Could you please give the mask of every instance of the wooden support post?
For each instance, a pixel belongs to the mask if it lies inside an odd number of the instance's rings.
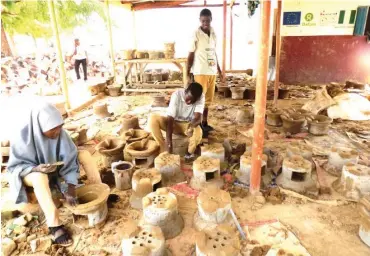
[[[115,79],[116,76],[115,61],[114,49],[113,46],[112,29],[110,14],[109,7],[109,0],[105,0],[105,10],[107,18],[109,38],[110,51],[111,63],[113,71],[113,75]]]
[[[61,76],[62,90],[63,94],[65,98],[65,105],[67,109],[67,110],[71,108],[69,98],[68,88],[65,69],[64,66],[64,61],[60,42],[58,26],[56,16],[54,2],[53,0],[48,0],[48,7],[50,15],[50,17],[52,25],[53,32],[55,37],[55,41],[57,50],[57,54],[59,63],[59,71]]]
[[[281,38],[280,34],[281,24],[282,1],[283,0],[278,0],[278,5],[276,19],[276,37],[275,35],[276,41],[276,66],[276,71],[274,89],[274,98],[273,105],[276,109],[277,105],[279,88],[280,80],[279,82],[280,76],[280,62],[281,42]]]
[[[225,81],[226,78],[225,76],[226,66],[226,32],[227,10],[227,1],[225,0],[223,0],[223,49],[222,54],[223,58],[222,65],[222,75]]]
[[[232,70],[232,63],[233,55],[232,57],[233,53],[232,49],[233,47],[233,13],[232,11],[233,7],[234,6],[230,5],[230,54],[229,59],[230,57],[229,64],[229,69]]]
[[[266,0],[262,2],[259,49],[259,58],[256,88],[256,96],[255,111],[253,133],[252,158],[252,167],[250,180],[251,182],[250,187],[250,191],[252,195],[259,192],[261,179],[261,163],[263,151],[266,107],[267,85],[269,45],[270,37],[270,22],[271,0]]]

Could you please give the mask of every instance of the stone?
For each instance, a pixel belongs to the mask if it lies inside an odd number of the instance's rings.
[[[37,235],[35,234],[31,234],[33,235],[29,235],[27,238],[27,241],[28,243],[31,242],[31,241],[36,239],[37,237]]]
[[[42,237],[31,241],[30,244],[31,249],[33,253],[38,252],[44,252],[50,248],[52,246],[52,242],[51,238],[47,237]]]
[[[27,239],[27,235],[28,234],[24,233],[22,234],[21,234],[15,237],[14,240],[16,243],[25,242]]]
[[[12,252],[16,250],[17,246],[15,242],[11,239],[6,237],[7,238],[3,238],[1,242],[1,246],[2,256],[9,256],[13,253]]]

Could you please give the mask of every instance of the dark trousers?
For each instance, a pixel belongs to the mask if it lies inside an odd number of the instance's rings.
[[[84,80],[87,80],[87,64],[86,59],[81,59],[83,60],[75,60],[74,66],[75,64],[75,70],[78,81],[80,79],[80,75],[79,70],[80,64],[82,64],[84,76]]]

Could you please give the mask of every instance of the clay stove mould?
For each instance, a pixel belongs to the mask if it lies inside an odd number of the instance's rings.
[[[136,141],[140,141],[148,137],[149,135],[149,133],[144,130],[140,129],[129,129],[128,131],[124,132],[122,137],[124,138],[127,143],[131,143]]]
[[[211,187],[204,188],[197,198],[197,202],[205,212],[210,213],[214,213],[217,209],[221,208],[225,208],[226,206],[231,204],[231,198],[229,193],[216,187],[210,186]]]
[[[140,129],[139,124],[138,118],[136,116],[127,114],[123,116],[122,115],[121,124],[122,124],[121,126],[120,133],[124,132],[130,129]]]
[[[155,95],[151,98],[153,98],[152,107],[167,107],[166,100],[165,101],[165,96],[163,95]]]
[[[104,155],[113,156],[117,155],[118,154],[122,154],[125,146],[125,142],[121,139],[117,138],[109,138],[105,140],[100,142],[95,148],[98,152]]]
[[[137,141],[132,143],[127,146],[126,150],[128,154],[134,157],[141,157],[150,156],[154,154],[158,149],[159,148],[158,144],[154,141],[153,140],[143,139],[145,140]]]
[[[290,132],[291,134],[295,134],[300,132],[303,127],[306,120],[305,117],[300,114],[294,114],[286,115],[288,114],[283,114],[282,113],[281,118],[283,121],[283,127],[286,132]]]
[[[106,202],[110,193],[110,189],[108,185],[103,183],[101,184],[95,184],[85,185],[76,189],[77,197],[79,204],[75,206],[72,206],[66,203],[66,207],[70,210],[75,214],[79,215],[83,215],[88,214],[98,209],[102,204]]]
[[[115,97],[119,96],[120,95],[122,86],[114,85],[110,85],[106,88],[108,88],[108,92],[110,96]]]
[[[211,230],[207,230],[200,232],[196,235],[196,251],[204,255],[220,255],[235,256],[240,255],[240,250],[241,248],[239,238],[234,229],[232,227],[222,224]]]
[[[311,134],[318,135],[324,135],[328,133],[330,124],[332,123],[333,119],[323,115],[314,115],[316,116],[306,117],[306,118],[308,122],[308,129]]]
[[[108,112],[107,104],[95,104],[93,107],[94,114],[99,117],[102,118],[104,118],[112,116],[112,115],[113,114]]]

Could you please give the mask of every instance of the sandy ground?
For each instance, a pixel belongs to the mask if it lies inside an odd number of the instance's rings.
[[[290,197],[286,197],[282,203],[273,205],[269,201],[259,209],[254,209],[251,197],[239,192],[233,194],[233,208],[241,223],[253,223],[257,221],[265,221],[277,219],[294,233],[311,255],[370,255],[370,249],[358,238],[358,231],[360,219],[356,204],[351,202],[346,205],[336,207],[313,203]],[[129,198],[131,191],[117,191],[113,188],[111,192],[120,195],[120,201],[114,204],[109,210],[109,216],[106,223],[102,228],[84,230],[78,223],[74,223],[70,214],[66,208],[61,207],[61,216],[69,229],[73,232],[74,244],[65,251],[56,247],[46,251],[46,255],[121,255],[120,236],[127,225],[140,219],[143,214],[139,211],[131,208],[129,204]],[[210,137],[209,142],[222,141],[227,138],[240,143],[248,139],[237,131],[244,126],[235,125],[235,116],[238,108],[242,107],[247,101],[218,98],[211,110],[210,123],[217,129]],[[183,196],[178,196],[179,204],[179,210],[185,221],[185,228],[179,236],[166,242],[174,256],[188,256],[193,253],[196,233],[192,226],[193,215],[196,211],[196,201]],[[108,97],[100,101],[109,103],[109,109],[117,117],[128,112],[134,113],[138,115],[141,127],[145,127],[148,114],[154,111],[163,112],[163,109],[151,109],[148,105],[151,101],[151,97],[147,95],[138,96],[123,96],[114,98]],[[119,124],[119,119],[111,122],[97,119],[92,115],[92,109],[87,109],[76,116],[72,122],[89,124],[90,129],[88,133],[96,135],[93,140],[81,147],[90,151],[99,165],[101,160],[99,154],[93,149],[97,142],[108,136],[114,136]],[[313,143],[320,148],[324,149],[331,145],[355,146],[341,132],[352,128],[356,125],[360,125],[370,127],[370,122],[340,122],[332,125],[329,135],[318,138],[307,135],[303,137]],[[270,136],[272,131],[279,131],[265,141],[267,146],[283,154],[287,145],[291,140],[277,135],[282,131],[268,127]],[[30,224],[30,232],[43,236],[47,231],[41,213],[39,219]],[[279,108],[301,107],[306,100],[300,99],[292,100],[279,100]],[[26,242],[18,245],[19,255],[26,255],[30,253],[30,247]],[[319,196],[319,199],[343,198],[334,192],[331,196]],[[6,192],[8,188],[4,178],[2,178],[2,193]],[[242,255],[248,255],[246,248],[248,243],[244,242],[243,246]],[[325,176],[330,183],[336,179],[325,172]],[[219,105],[228,106],[225,110],[220,111],[215,109]],[[2,222],[2,237],[5,237],[5,228],[6,222]],[[364,155],[370,154],[361,148]],[[37,223],[41,225],[34,227]]]

